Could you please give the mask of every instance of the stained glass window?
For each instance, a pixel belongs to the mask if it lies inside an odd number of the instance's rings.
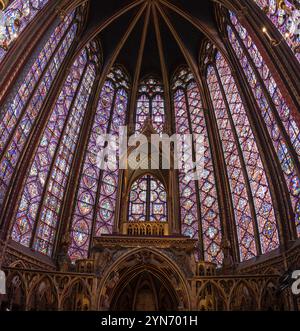
[[[257,70],[257,72],[261,78],[268,93],[273,102],[274,107],[280,117],[280,121],[284,124],[285,129],[290,138],[294,148],[300,158],[300,135],[299,128],[292,116],[290,109],[286,102],[284,97],[276,83],[267,65],[254,42],[243,26],[239,22],[233,12],[231,15],[231,19],[233,23],[236,30],[244,44]],[[230,27],[228,27],[229,34],[233,37],[233,33],[234,32],[230,33]]]
[[[133,183],[130,192],[129,201],[129,205],[128,222],[137,222],[141,221],[150,222],[167,222],[167,194],[164,185],[157,179],[152,176],[147,175],[140,178]]]
[[[136,113],[136,132],[139,133],[142,131],[145,122],[148,118],[152,120],[152,124],[157,133],[162,133],[164,128],[165,120],[165,113],[164,92],[162,84],[157,80],[153,78],[149,78],[141,82],[139,89]]]
[[[179,169],[179,181],[180,203],[182,226],[182,233],[194,239],[202,240],[204,249],[205,260],[221,265],[222,261],[221,242],[222,237],[215,177],[210,148],[203,107],[200,94],[192,74],[186,68],[182,68],[174,78],[173,85],[174,101],[174,105],[176,124],[176,132],[179,134],[187,134],[192,133],[203,137],[204,152],[202,156],[204,165],[201,178],[198,182],[188,178],[183,170]],[[202,228],[202,234],[199,238],[199,232]]]
[[[242,101],[230,69],[226,61],[219,52],[216,57],[216,66],[226,95],[231,116],[243,155],[245,164],[247,170],[255,208],[262,253],[266,253],[278,247],[279,241],[274,211],[271,196],[267,179],[258,148]]]
[[[47,4],[48,0],[13,0],[10,4],[4,11],[0,11],[0,63],[1,63],[12,43],[17,39],[20,34],[28,25],[33,19],[40,10]]]
[[[57,232],[59,216],[70,170],[83,119],[96,74],[97,52],[96,44],[92,42],[84,49],[76,59],[62,88],[40,140],[34,159],[29,169],[16,216],[16,221],[12,233],[12,239],[28,247],[32,247],[37,251],[51,256]]]
[[[278,247],[279,243],[277,227],[270,191],[265,172],[252,130],[251,126],[248,119],[245,108],[230,69],[226,61],[218,51],[216,57],[215,64],[208,66],[207,75],[207,80],[213,104],[220,137],[222,142],[224,155],[228,173],[228,177],[231,189],[234,209],[237,233],[239,244],[241,262],[257,255],[258,251],[256,240],[260,243],[259,249],[264,253],[268,252]],[[247,188],[248,182],[251,190],[251,195],[250,197]],[[242,171],[245,166],[246,172]],[[255,238],[258,234],[259,238]],[[253,206],[251,206],[253,200]]]
[[[108,133],[117,136],[119,133],[119,127],[125,125],[127,108],[129,83],[128,78],[122,69],[116,66],[112,70],[109,74],[100,95],[92,129],[91,129],[89,141],[81,174],[80,182],[78,188],[75,209],[73,214],[71,230],[71,246],[69,250],[70,257],[74,260],[87,257],[92,233],[97,236],[112,233],[116,204],[118,180],[118,169],[107,169],[103,170],[98,157],[104,147],[104,143],[98,138]]]
[[[2,107],[2,118],[0,124],[0,133],[1,137],[0,146],[0,206],[2,205],[7,189],[9,186],[18,162],[40,113],[47,95],[66,55],[75,37],[77,30],[77,25],[74,14],[70,14],[54,30],[50,37],[35,58],[32,66],[25,75],[24,79],[17,85]]]
[[[219,130],[220,137],[222,141],[223,149],[225,160],[228,170],[228,175],[231,187],[232,197],[234,204],[234,208],[238,234],[241,260],[246,260],[258,254],[255,246],[255,238],[253,226],[253,222],[250,209],[249,200],[246,189],[246,185],[241,163],[238,153],[238,147],[234,139],[232,128],[227,115],[225,101],[221,92],[217,77],[216,69],[212,66],[209,66],[207,73],[207,79],[215,112]]]
[[[294,53],[300,63],[300,41],[299,22],[300,4],[299,0],[292,1],[286,0],[284,1],[286,8],[284,9],[282,4],[278,1],[274,0],[254,0],[255,3],[264,11],[275,26],[279,30],[283,37]],[[293,2],[298,2],[298,11],[293,3]]]
[[[244,27],[240,24],[235,15],[231,12],[231,24],[227,28],[229,38],[232,46],[241,64],[263,118],[272,141],[284,174],[287,186],[290,192],[290,196],[295,216],[295,224],[299,237],[300,235],[300,193],[299,186],[300,180],[297,174],[296,166],[292,155],[298,155],[299,160],[299,150],[300,142],[299,129],[283,96],[258,49],[250,36]]]

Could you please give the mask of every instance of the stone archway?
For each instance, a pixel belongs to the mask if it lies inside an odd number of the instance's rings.
[[[145,268],[138,271],[135,270],[124,276],[127,282],[120,281],[111,300],[110,306],[110,310],[115,311],[174,311],[178,310],[178,306],[179,304],[177,296],[171,284],[154,270]]]
[[[98,310],[125,310],[129,311],[138,310],[150,310],[154,311],[163,310],[168,311],[173,310],[189,310],[191,305],[189,285],[186,282],[186,277],[180,270],[176,264],[165,254],[153,248],[137,248],[128,252],[115,261],[111,267],[107,270],[98,287],[99,291]]]

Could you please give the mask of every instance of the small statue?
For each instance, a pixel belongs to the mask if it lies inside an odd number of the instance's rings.
[[[70,243],[71,242],[69,233],[65,233],[63,237],[62,238],[60,245],[60,249],[57,257],[57,261],[58,267],[60,271],[65,272],[69,271],[69,270],[71,266],[71,260],[68,254],[68,251]]]
[[[234,266],[234,263],[233,258],[231,254],[231,245],[228,239],[224,238],[221,245],[224,257],[222,267],[224,271],[232,270]]]

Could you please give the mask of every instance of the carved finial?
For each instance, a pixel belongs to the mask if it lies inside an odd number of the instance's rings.
[[[63,236],[60,243],[58,256],[57,257],[57,263],[60,271],[68,271],[71,265],[71,260],[68,254],[69,244],[70,246],[71,241],[69,232],[66,232]]]
[[[231,245],[230,241],[226,238],[223,238],[221,246],[223,253],[224,257],[222,266],[224,271],[228,270],[233,268],[234,264],[233,258],[231,254]]]

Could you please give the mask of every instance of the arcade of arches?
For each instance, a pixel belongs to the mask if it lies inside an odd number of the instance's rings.
[[[300,310],[300,298],[292,294],[290,282],[283,282],[284,275],[300,268],[300,46],[299,22],[295,21],[300,10],[300,0],[173,0],[114,0],[110,1],[84,0],[1,0],[0,5],[0,269],[6,274],[6,294],[0,295],[0,310],[130,310],[134,311],[241,310]],[[202,174],[196,179],[174,166],[175,160],[171,157],[169,170],[159,164],[155,169],[147,167],[153,159],[149,153],[138,157],[140,167],[101,167],[107,156],[99,159],[108,144],[99,139],[105,135],[131,137],[141,134],[145,137],[145,145],[151,145],[151,135],[193,135],[190,159],[197,160],[200,135]],[[129,152],[136,152],[137,146],[130,145],[126,154],[117,153],[116,158],[127,163]],[[119,130],[126,125],[127,133]]]

